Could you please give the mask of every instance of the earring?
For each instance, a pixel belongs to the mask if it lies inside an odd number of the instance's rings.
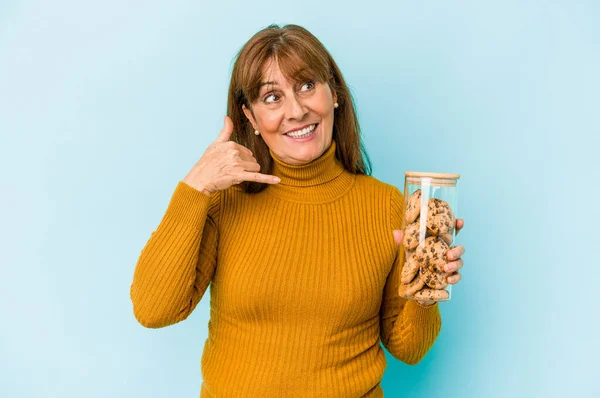
[[[336,101],[334,104],[334,108],[338,108],[339,105]]]
[[[254,134],[258,136],[260,133],[258,130],[255,130]]]

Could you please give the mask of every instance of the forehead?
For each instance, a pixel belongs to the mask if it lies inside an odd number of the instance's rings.
[[[260,88],[267,86],[277,85],[280,86],[288,86],[293,83],[283,74],[278,62],[271,59],[266,61],[261,70]]]

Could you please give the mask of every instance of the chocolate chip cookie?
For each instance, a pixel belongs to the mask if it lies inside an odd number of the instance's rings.
[[[407,251],[407,259],[402,269],[401,274],[401,283],[407,284],[411,282],[417,274],[420,268],[418,264],[415,259],[415,251]]]
[[[413,250],[418,246],[420,239],[420,226],[419,217],[415,222],[407,226],[404,232],[404,235],[402,243],[405,248],[409,250]]]
[[[410,197],[407,203],[405,214],[405,219],[408,224],[413,223],[420,214],[421,204],[421,196],[422,192],[421,189],[417,189]]]
[[[419,273],[419,278],[423,280],[427,286],[436,289],[442,289],[447,286],[447,273],[443,270],[444,266],[447,262],[446,253],[449,247],[441,237],[436,236],[426,237],[424,242],[417,247],[415,254],[415,259],[420,268]]]
[[[419,277],[415,277],[409,284],[399,283],[398,293],[400,297],[406,298],[410,298],[413,294],[421,289],[425,286],[425,282],[421,279]]]
[[[421,290],[414,293],[413,298],[420,300],[430,300],[437,301],[446,300],[450,297],[448,291],[441,289],[442,290],[436,289],[430,289],[426,288]]]
[[[428,233],[432,235],[444,235],[453,230],[455,221],[453,213],[448,203],[440,199],[434,198],[430,198],[428,202],[428,212],[426,221]]]

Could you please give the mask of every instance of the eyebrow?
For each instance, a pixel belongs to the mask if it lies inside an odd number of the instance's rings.
[[[278,85],[278,82],[274,81],[268,81],[266,82],[262,82],[259,84],[259,88],[261,88],[266,85]]]

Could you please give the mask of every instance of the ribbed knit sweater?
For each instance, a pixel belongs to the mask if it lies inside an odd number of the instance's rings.
[[[255,194],[245,193],[239,185],[207,195],[182,181],[178,182],[165,214],[142,250],[135,269],[130,294],[136,319],[145,327],[158,328],[180,322],[188,317],[210,285],[210,318],[201,363],[202,383],[199,397],[344,397],[383,397],[380,382],[387,364],[380,341],[393,357],[407,364],[416,364],[427,354],[442,328],[438,303],[427,307],[398,296],[398,282],[404,258],[403,250],[394,241],[392,230],[401,228],[403,213],[403,195],[397,188],[370,176],[348,173],[335,155],[336,144],[334,140],[325,154],[303,166],[288,165],[275,157],[273,173],[281,178],[281,182]]]

